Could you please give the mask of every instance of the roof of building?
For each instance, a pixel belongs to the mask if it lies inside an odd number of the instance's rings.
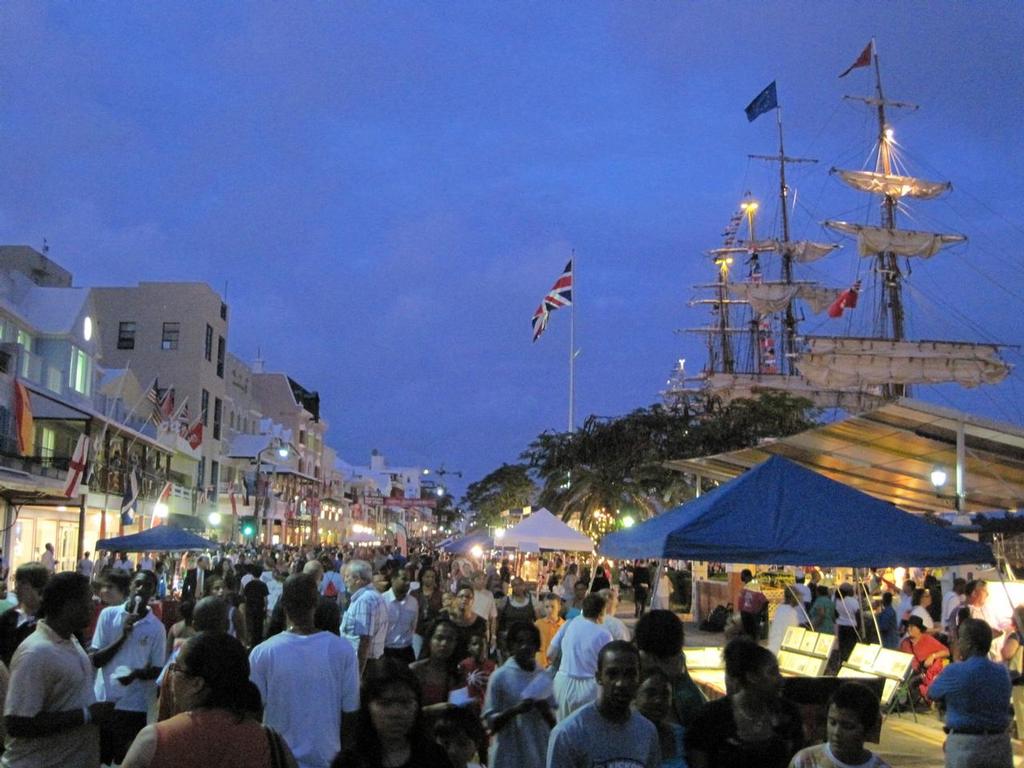
[[[85,310],[89,297],[88,289],[81,288],[59,287],[42,287],[35,284],[26,276],[17,272],[10,272],[0,278],[0,306],[22,320],[35,331],[42,334],[64,335],[73,331],[77,320]]]
[[[995,509],[1019,509],[1024,507],[1024,428],[905,398],[867,412],[748,448],[716,455],[670,461],[668,467],[722,481],[729,480],[774,455],[783,456],[825,476],[891,502],[908,511],[941,512],[954,508],[957,433],[962,424],[965,447],[965,489],[964,512],[977,512]],[[947,485],[937,491],[931,482],[931,472],[939,466],[948,473]]]

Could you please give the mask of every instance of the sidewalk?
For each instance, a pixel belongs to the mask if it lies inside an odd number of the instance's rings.
[[[895,768],[944,768],[943,744],[945,737],[941,722],[934,712],[916,715],[916,719],[909,713],[892,714],[884,718],[881,734],[881,744],[868,744],[870,748]],[[679,614],[685,625],[685,647],[721,647],[724,643],[724,633],[703,632],[692,622],[689,614]],[[635,626],[634,605],[630,602],[623,601],[617,614],[632,630]],[[1014,740],[1014,765],[1018,768],[1024,768],[1024,742]]]

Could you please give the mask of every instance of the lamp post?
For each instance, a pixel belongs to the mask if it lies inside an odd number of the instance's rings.
[[[289,447],[278,437],[273,437],[268,444],[259,450],[256,455],[255,489],[256,493],[254,504],[254,521],[256,526],[254,540],[258,540],[267,533],[262,529],[262,517],[261,513],[266,511],[261,509],[263,496],[260,492],[260,478],[262,470],[262,456],[264,452],[271,449],[276,450],[279,458],[286,460],[289,456]],[[275,461],[272,477],[276,475],[277,465]]]

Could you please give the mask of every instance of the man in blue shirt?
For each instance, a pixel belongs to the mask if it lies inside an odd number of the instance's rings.
[[[945,748],[945,764],[947,768],[1012,768],[1012,752],[1009,734],[1011,686],[1007,668],[986,658],[992,642],[992,631],[987,623],[978,619],[964,619],[959,628],[959,645],[962,661],[945,669],[928,689],[928,698],[945,703],[947,740]]]

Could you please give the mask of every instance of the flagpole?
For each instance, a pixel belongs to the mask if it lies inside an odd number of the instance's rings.
[[[572,294],[570,325],[569,362],[569,390],[568,413],[568,432],[573,434],[575,425],[575,315],[578,293],[577,280],[576,276],[577,264],[575,249],[572,249]]]

